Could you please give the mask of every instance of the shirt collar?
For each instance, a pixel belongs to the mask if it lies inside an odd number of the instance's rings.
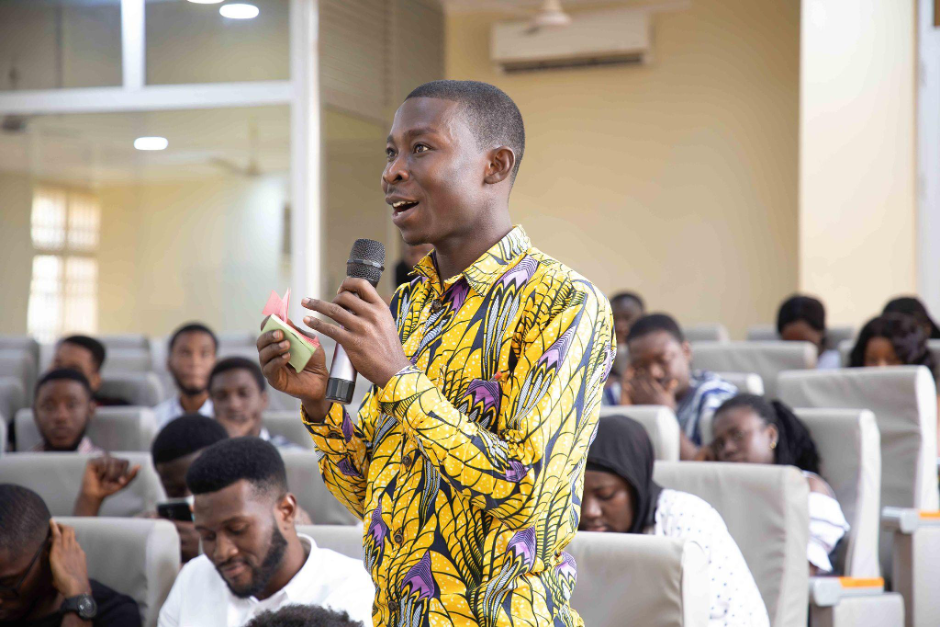
[[[484,294],[507,270],[513,263],[531,247],[531,243],[522,226],[517,225],[510,232],[494,245],[459,275],[446,279],[441,287],[445,289],[463,276],[471,288],[479,294]],[[441,283],[434,258],[434,250],[420,260],[412,272],[429,280],[431,284]]]
[[[310,592],[312,588],[321,586],[324,582],[323,573],[319,572],[319,550],[311,536],[298,533],[298,538],[303,546],[309,549],[308,555],[303,566],[287,584],[279,592],[284,594],[291,601],[303,602],[310,598]]]

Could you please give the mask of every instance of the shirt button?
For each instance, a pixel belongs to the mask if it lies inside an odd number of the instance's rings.
[[[432,301],[431,309],[433,313],[437,313],[438,312],[442,309],[444,305],[441,301],[436,299]]]
[[[402,533],[400,532],[396,532],[393,536],[393,540],[397,545],[401,545],[404,541],[404,537]]]

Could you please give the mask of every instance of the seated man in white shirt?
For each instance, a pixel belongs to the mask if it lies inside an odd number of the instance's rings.
[[[218,361],[209,376],[209,391],[214,410],[216,420],[224,426],[230,437],[254,436],[270,442],[280,450],[306,450],[281,435],[272,435],[263,425],[263,413],[268,407],[267,383],[257,361],[239,357],[231,357]]]
[[[224,440],[205,449],[187,470],[186,483],[195,497],[193,512],[196,530],[200,536],[204,554],[189,562],[181,571],[160,613],[158,626],[242,627],[257,614],[291,604],[316,605],[347,612],[355,620],[371,626],[374,590],[371,578],[360,561],[317,547],[312,538],[297,533],[294,524],[298,508],[294,495],[288,492],[285,466],[276,447],[254,436]]]
[[[215,363],[218,344],[215,334],[205,325],[198,323],[188,323],[175,331],[170,339],[167,362],[167,367],[180,394],[161,403],[154,408],[159,429],[172,420],[187,413],[198,413],[208,417],[213,417],[213,408],[207,388],[209,375]]]

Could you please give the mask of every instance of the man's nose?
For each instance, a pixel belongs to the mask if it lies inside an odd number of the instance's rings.
[[[386,184],[391,185],[405,181],[409,179],[409,175],[407,170],[404,166],[404,160],[401,156],[397,156],[393,161],[388,164],[383,172],[382,178]]]

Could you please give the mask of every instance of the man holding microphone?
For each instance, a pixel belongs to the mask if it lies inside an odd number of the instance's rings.
[[[364,521],[365,558],[377,590],[373,611],[375,625],[582,625],[568,603],[575,583],[575,562],[564,550],[578,527],[585,460],[596,426],[604,381],[615,355],[609,302],[589,281],[536,249],[521,228],[510,223],[508,199],[525,148],[522,116],[510,97],[489,84],[465,81],[435,81],[416,88],[397,111],[387,144],[382,186],[406,244],[430,243],[435,249],[417,264],[410,283],[400,286],[388,307],[367,280],[346,278],[333,302],[307,298],[302,305],[337,322],[339,327],[308,316],[304,323],[341,344],[358,373],[374,384],[354,422],[341,405],[324,400],[329,375],[321,348],[300,373],[288,367],[289,345],[282,331],[267,331],[258,340],[259,358],[270,385],[302,400],[302,418],[322,456],[320,467],[329,490]]]

